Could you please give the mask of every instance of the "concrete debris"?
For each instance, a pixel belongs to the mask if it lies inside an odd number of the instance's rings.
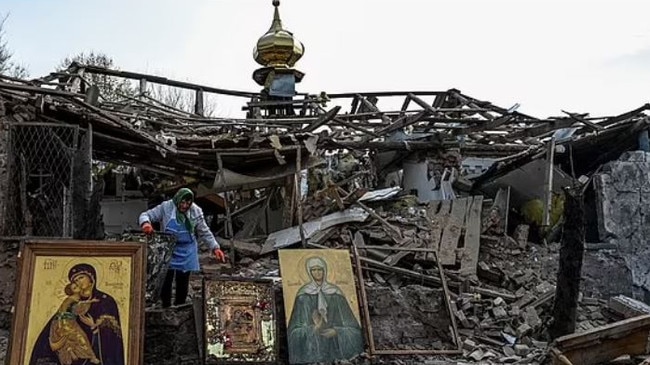
[[[634,299],[627,297],[623,295],[618,295],[618,296],[610,298],[608,304],[608,308],[613,311],[620,315],[624,318],[630,318],[645,314],[650,314],[650,306],[644,303]]]
[[[559,247],[557,243],[541,244],[526,241],[525,246],[510,237],[482,235],[480,239],[479,257],[476,276],[465,276],[460,273],[459,264],[443,266],[449,289],[449,305],[458,329],[460,355],[445,355],[445,364],[496,364],[500,363],[541,364],[547,356],[549,348],[546,332],[549,323],[554,296]],[[401,195],[385,200],[367,203],[375,215],[369,215],[365,221],[344,222],[328,228],[328,233],[317,238],[318,244],[307,242],[312,247],[346,248],[356,244],[363,261],[383,264],[370,271],[364,281],[368,297],[374,340],[382,348],[418,351],[425,349],[454,349],[454,343],[440,285],[440,273],[435,264],[434,257],[418,250],[428,250],[432,235],[443,235],[443,230],[437,229],[426,208],[412,203],[409,196]],[[613,319],[604,300],[582,295],[579,303],[577,328],[579,332],[589,331],[604,325]],[[238,268],[232,275],[246,277],[278,277],[277,260],[263,256],[239,257]],[[437,357],[414,355],[422,363],[436,363]],[[400,313],[400,320],[395,319],[395,312]]]

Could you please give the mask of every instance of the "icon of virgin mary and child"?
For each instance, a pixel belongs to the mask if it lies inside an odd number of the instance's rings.
[[[95,268],[88,264],[78,264],[70,269],[68,275],[69,282],[64,289],[66,296],[57,310],[41,332],[33,349],[29,365],[84,365],[89,364],[124,365],[124,345],[121,332],[119,311],[115,300],[109,295],[96,288],[97,276]]]

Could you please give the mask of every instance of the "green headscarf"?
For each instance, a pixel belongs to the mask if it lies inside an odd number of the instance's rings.
[[[193,202],[194,198],[194,194],[190,189],[186,188],[180,188],[174,196],[173,201],[176,207],[177,211],[176,217],[179,223],[185,225],[187,229],[190,233],[194,233],[194,226],[191,220],[187,216],[187,215],[179,210],[179,206],[181,201],[189,200]]]

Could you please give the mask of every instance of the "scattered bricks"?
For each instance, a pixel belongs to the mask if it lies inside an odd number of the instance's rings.
[[[536,348],[542,349],[546,349],[548,346],[548,342],[547,342],[532,340],[532,346]]]
[[[530,280],[530,275],[522,275],[517,277],[511,278],[514,283],[515,283],[517,287],[521,287],[528,283]]]
[[[586,331],[595,328],[589,321],[585,320],[586,321],[583,321],[578,324],[578,329],[579,327],[582,331]]]
[[[521,338],[520,338],[519,342],[520,344],[524,344],[530,347],[533,347],[532,339],[533,338],[529,336],[525,336]]]
[[[514,363],[518,363],[523,359],[519,356],[515,356],[517,355],[513,356],[503,357],[499,359],[499,363],[505,364]]]
[[[604,315],[600,311],[596,311],[589,314],[589,318],[594,321],[603,320],[605,319]]]
[[[478,264],[478,268],[485,271],[489,271],[490,269],[489,265],[483,261],[480,261]]]
[[[463,311],[459,311],[461,310],[455,312],[456,316],[464,328],[471,328],[473,327],[471,323],[472,322],[469,322]]]
[[[495,358],[499,356],[494,352],[488,349],[486,352],[485,350],[484,357],[482,358],[486,359]]]
[[[472,327],[478,327],[480,323],[479,319],[475,316],[472,316],[468,318],[468,320]]]
[[[583,297],[582,300],[581,304],[589,306],[597,306],[600,304],[598,299],[597,298],[589,297]]]
[[[519,298],[523,297],[527,292],[525,288],[524,287],[520,287],[515,293],[515,296]]]
[[[503,282],[504,274],[498,271],[498,269],[491,268],[489,265],[481,261],[477,267],[477,275],[480,279],[497,284]]]
[[[500,319],[507,318],[508,316],[507,312],[506,311],[503,307],[499,306],[500,307],[496,307],[492,308],[492,311],[495,318]]]
[[[474,351],[477,347],[478,345],[473,341],[469,339],[465,339],[463,342],[463,349],[469,351]]]
[[[512,305],[515,305],[521,308],[528,304],[533,302],[536,298],[536,297],[529,293],[526,293],[525,295]]]
[[[510,316],[514,317],[518,317],[520,314],[520,310],[518,306],[514,305],[513,305],[509,311]]]
[[[532,332],[532,327],[526,323],[523,323],[518,327],[516,332],[518,337],[522,337],[527,335]]]
[[[479,348],[480,349],[477,349],[468,356],[476,361],[481,361],[484,357],[484,351]]]
[[[494,307],[495,306],[502,306],[506,303],[505,302],[502,297],[498,297],[493,300]]]
[[[543,294],[552,291],[554,292],[555,290],[555,286],[545,281],[536,286],[535,289],[538,294]]]
[[[530,348],[526,345],[520,344],[518,344],[514,346],[514,350],[517,355],[525,357],[526,356],[530,353]]]
[[[600,307],[596,306],[587,306],[586,308],[587,312],[591,313],[595,312],[600,311]]]
[[[542,324],[541,320],[538,315],[537,311],[531,306],[526,308],[525,312],[523,314],[525,321],[528,324],[533,328],[536,328]]]
[[[509,324],[504,327],[503,332],[504,332],[511,335],[516,335],[516,332]]]
[[[502,349],[503,353],[508,357],[510,357],[516,355],[515,350],[510,346],[503,346]]]

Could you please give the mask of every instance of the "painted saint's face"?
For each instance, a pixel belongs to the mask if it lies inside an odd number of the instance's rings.
[[[82,274],[75,277],[74,282],[79,288],[80,290],[84,290],[84,291],[88,290],[92,288],[93,283],[91,279],[88,275]]]
[[[323,281],[324,275],[324,269],[320,267],[312,267],[310,271],[311,275],[314,279],[314,280],[319,282],[322,281]]]
[[[178,207],[180,212],[184,213],[188,211],[192,203],[192,201],[190,200],[184,200],[180,202]]]
[[[80,293],[81,289],[76,283],[71,283],[70,286],[71,291],[76,294]]]

